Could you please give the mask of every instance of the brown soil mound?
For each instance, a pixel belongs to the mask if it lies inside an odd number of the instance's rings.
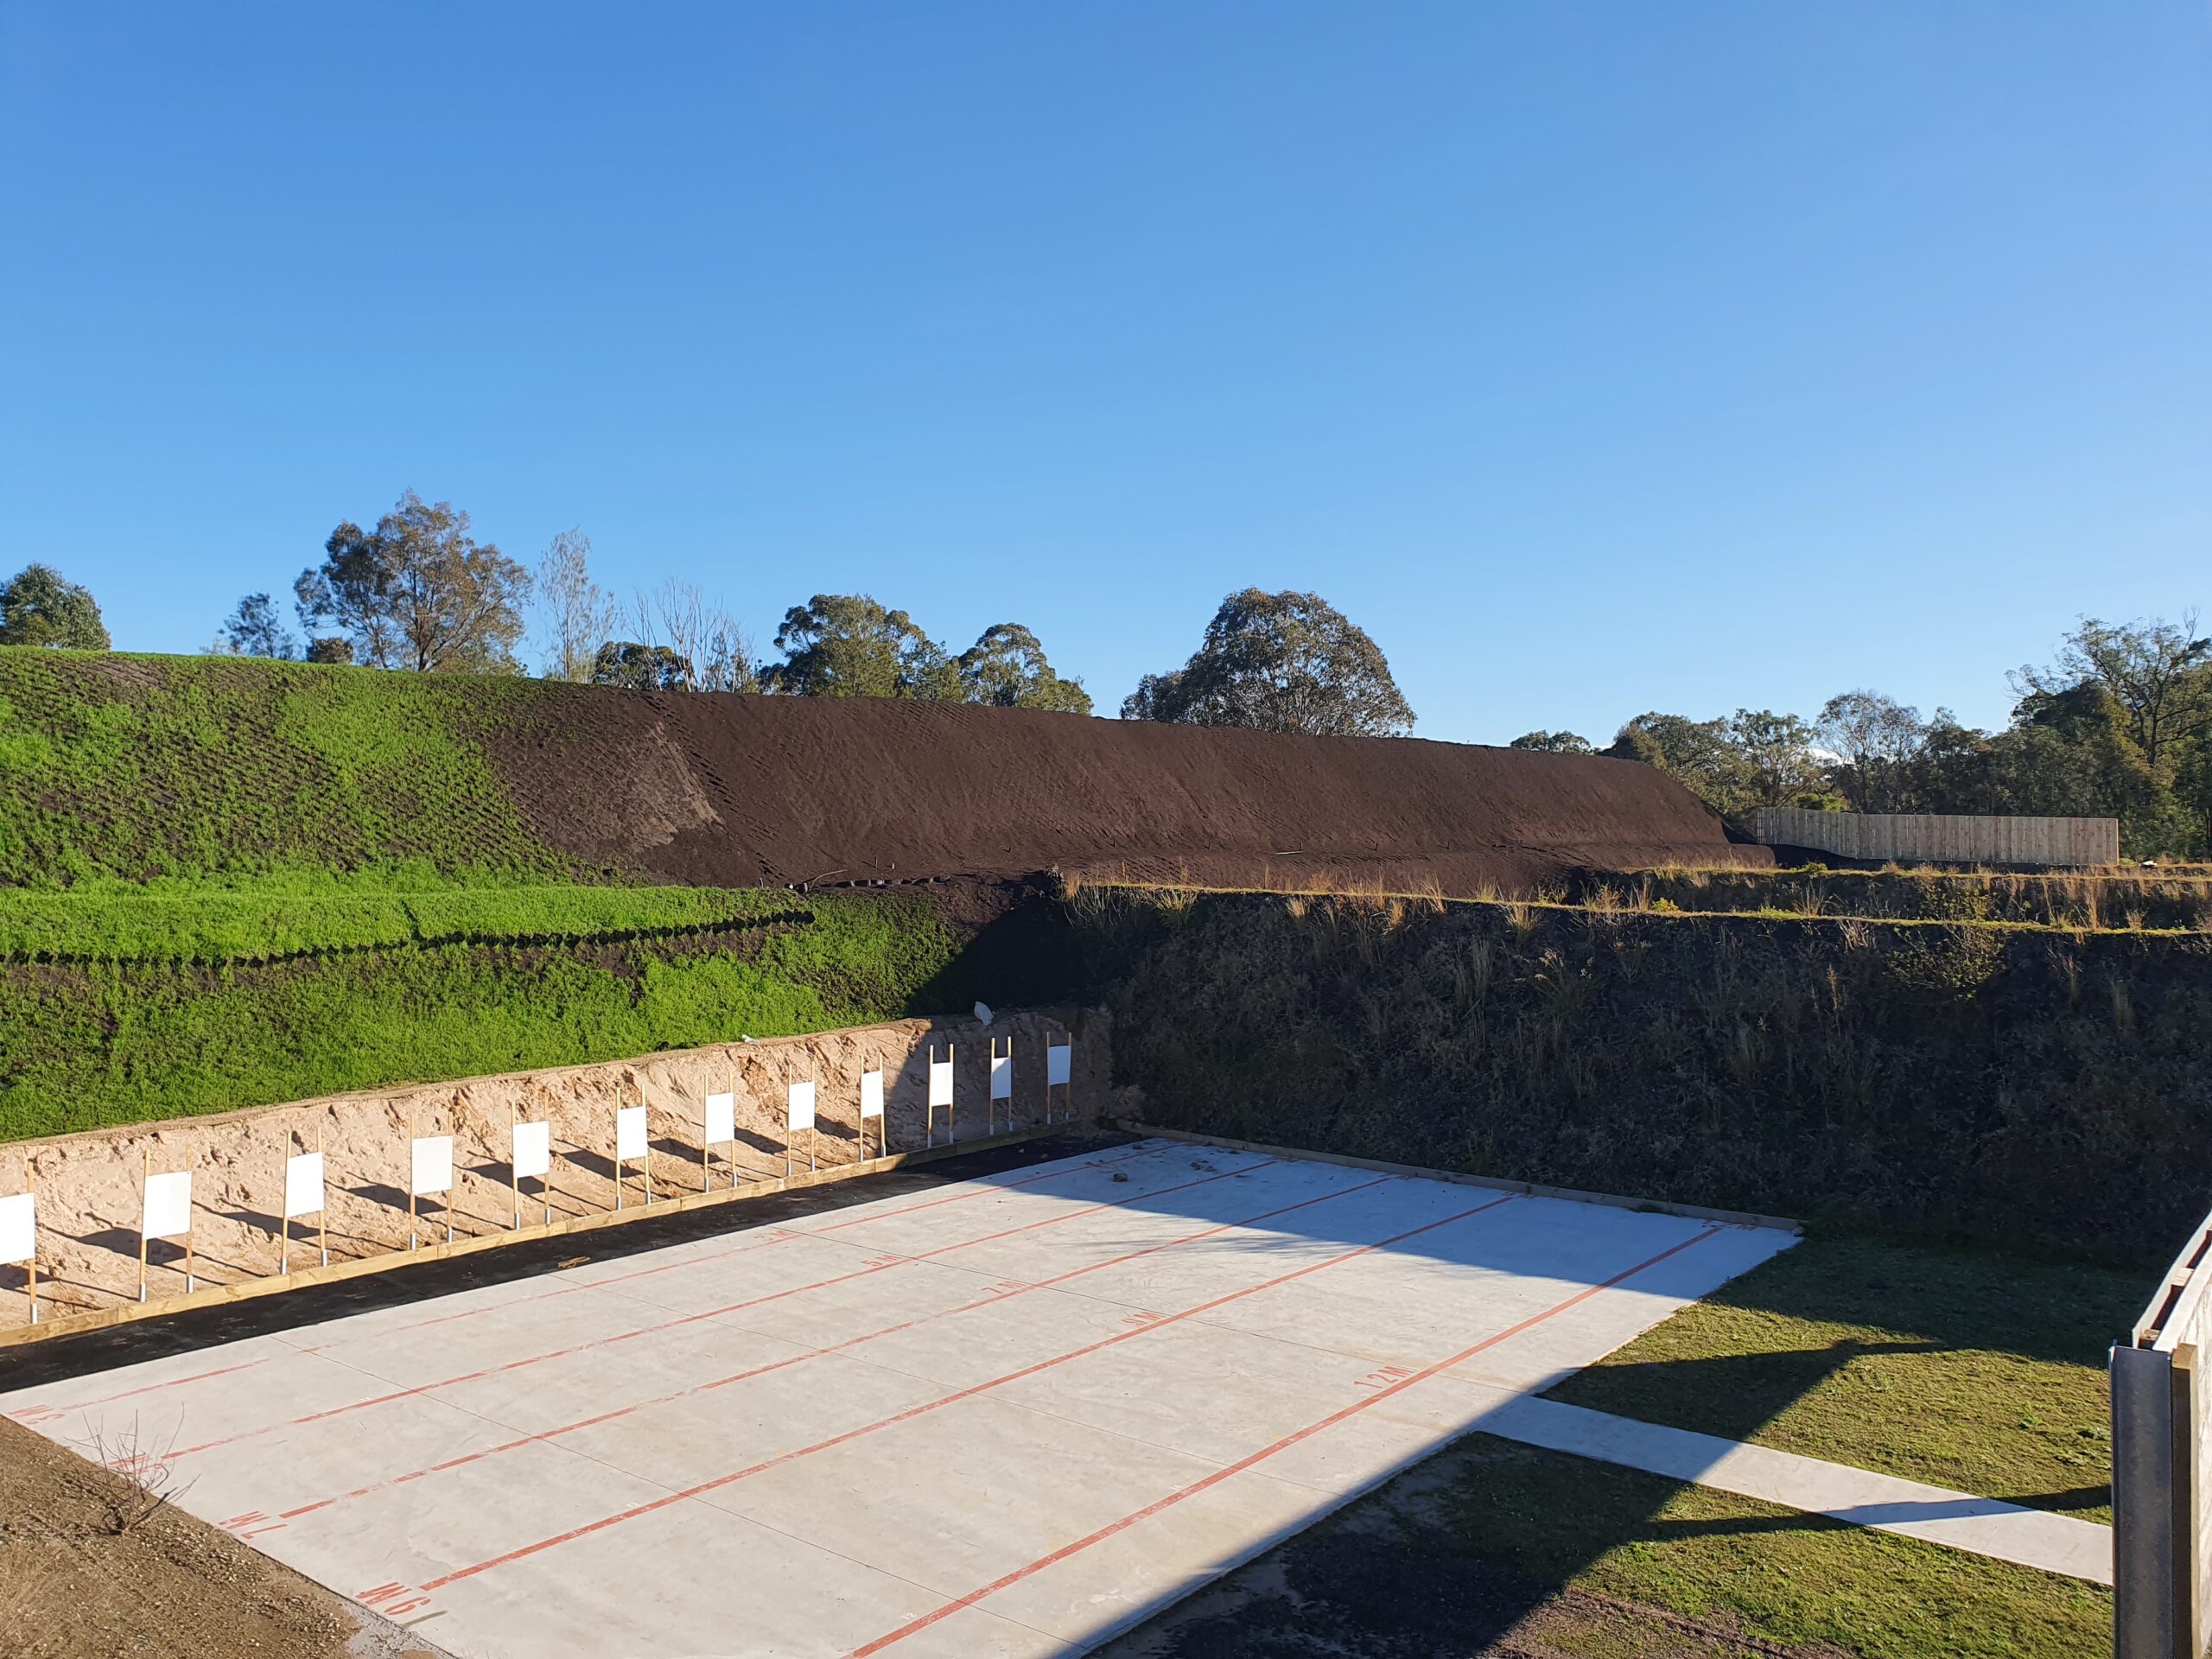
[[[486,735],[518,803],[551,846],[628,871],[698,885],[814,884],[957,876],[1017,877],[1040,871],[1224,887],[1524,892],[1572,870],[1771,864],[1766,849],[1730,843],[1719,817],[1670,779],[1642,763],[1398,739],[1307,738],[917,702],[612,693],[576,689],[529,731]]]

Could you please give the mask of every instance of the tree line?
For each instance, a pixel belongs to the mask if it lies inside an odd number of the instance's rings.
[[[344,520],[292,584],[292,620],[268,591],[246,594],[219,626],[212,652],[423,672],[523,674],[524,649],[534,644],[543,677],[638,690],[927,699],[1088,715],[1094,705],[1080,678],[1058,675],[1033,630],[1016,621],[995,624],[957,653],[931,637],[910,614],[866,594],[818,594],[786,612],[772,639],[779,658],[756,661],[743,627],[695,584],[672,579],[625,602],[594,579],[589,538],[577,529],[558,534],[532,569],[474,535],[469,515],[448,502],[427,502],[410,489],[371,529]],[[1317,595],[1247,589],[1225,598],[1193,655],[1180,667],[1147,677],[1121,707],[1124,717],[1347,736],[1408,733],[1414,719],[1372,639]],[[0,642],[105,651],[111,643],[92,595],[45,565],[32,565],[0,593]]]
[[[590,539],[577,530],[558,535],[532,569],[475,537],[467,513],[409,492],[370,529],[342,521],[291,587],[296,634],[270,593],[247,594],[221,624],[213,651],[427,672],[521,673],[528,645],[545,677],[641,690],[932,699],[1089,715],[1093,701],[1080,678],[1058,675],[1029,626],[1000,622],[956,653],[910,616],[866,594],[817,594],[786,612],[772,639],[779,657],[758,661],[739,622],[693,584],[673,580],[623,602],[593,578]],[[2015,671],[2009,723],[1987,732],[1864,688],[1831,697],[1813,717],[1748,708],[1710,721],[1651,711],[1626,721],[1603,749],[1573,732],[1533,731],[1512,741],[1513,748],[1640,760],[1670,773],[1723,815],[1744,823],[1763,804],[1869,811],[2117,817],[2131,855],[2212,853],[2212,645],[2189,616],[2119,625],[2086,618],[2063,639],[2054,661]],[[1144,677],[1120,707],[1122,717],[1327,735],[1406,735],[1416,719],[1373,639],[1317,594],[1247,589],[1226,596],[1183,665]],[[0,643],[105,650],[111,644],[92,596],[46,565],[31,565],[0,591]]]
[[[2192,614],[2120,625],[2085,617],[2062,640],[2051,663],[2022,666],[2008,677],[2014,701],[2007,725],[1993,732],[1966,725],[1943,707],[1928,716],[1885,693],[1861,688],[1831,697],[1811,719],[1763,709],[1705,721],[1650,711],[1627,721],[1602,750],[1572,732],[1529,732],[1510,747],[1555,753],[1598,753],[1646,762],[1670,773],[1728,818],[1746,822],[1758,806],[1783,805],[1873,812],[2116,817],[2129,855],[2200,857],[2212,852],[2212,646]]]

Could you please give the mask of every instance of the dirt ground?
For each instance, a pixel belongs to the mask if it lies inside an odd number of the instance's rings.
[[[541,718],[480,735],[524,813],[548,843],[608,868],[696,885],[825,884],[1060,872],[1211,886],[1432,890],[1455,896],[1532,889],[1575,869],[1772,864],[1767,849],[1729,843],[1719,818],[1669,777],[1642,763],[1401,739],[1313,738],[917,702],[613,692],[596,688],[550,688]]]
[[[152,1470],[136,1483],[10,1421],[0,1420],[0,1646],[14,1659],[439,1659],[439,1651],[345,1601],[173,1505],[151,1501],[164,1477]]]
[[[326,1159],[327,1245],[333,1262],[409,1248],[410,1136],[454,1136],[450,1220],[456,1237],[507,1230],[518,1215],[509,1154],[513,1117],[550,1123],[554,1166],[550,1185],[526,1179],[519,1212],[523,1224],[616,1209],[615,1122],[619,1107],[646,1105],[652,1196],[659,1200],[785,1172],[855,1162],[861,1157],[857,1097],[861,1071],[885,1071],[886,1118],[869,1126],[869,1154],[925,1147],[929,1051],[952,1050],[960,1141],[1040,1122],[1046,1108],[1046,1043],[1073,1037],[1072,1086],[1052,1090],[1053,1114],[1096,1113],[1106,1097],[1110,1065],[1105,1015],[1072,1008],[999,1015],[988,1030],[974,1020],[921,1020],[658,1054],[643,1058],[384,1090],[23,1143],[37,1204],[41,1304],[48,1318],[137,1300],[140,1198],[145,1172],[192,1171],[192,1271],[200,1288],[277,1273],[286,1158],[320,1147]],[[187,1281],[182,1240],[151,1241],[147,1287],[154,1299],[183,1293]],[[701,1161],[703,1099],[721,1090],[734,1092],[737,1140]],[[818,1085],[816,1133],[786,1134],[787,1084],[811,1079]],[[325,1234],[313,1216],[290,1222],[289,1260],[294,1269],[315,1265]],[[0,1268],[0,1330],[22,1325],[29,1317],[21,1268]],[[993,1108],[987,1098],[992,1041],[1014,1048],[1013,1101]],[[417,1198],[412,1234],[426,1244],[444,1240],[448,1216],[440,1198]],[[645,1202],[645,1163],[623,1167],[621,1206]],[[942,1109],[934,1114],[938,1144],[951,1132]]]

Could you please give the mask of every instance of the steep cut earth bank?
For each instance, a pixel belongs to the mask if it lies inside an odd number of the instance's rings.
[[[2155,1268],[2212,1202],[2212,1065],[2201,1035],[2212,1021],[2212,938],[2187,935],[1569,909],[1512,904],[1419,905],[1236,896],[1090,893],[1073,905],[1077,943],[1116,1017],[1116,1083],[1141,1088],[1145,1121],[1166,1127],[1540,1183],[2025,1248],[2083,1249]]]
[[[1663,774],[1641,764],[1406,740],[1302,738],[931,703],[630,692],[527,681],[420,676],[238,659],[59,653],[0,649],[0,884],[65,886],[90,878],[232,875],[311,867],[348,870],[417,861],[446,875],[637,880],[729,887],[1063,873],[1209,886],[1395,887],[1463,893],[1529,888],[1578,868],[1769,865],[1765,849],[1731,844],[1718,817]]]

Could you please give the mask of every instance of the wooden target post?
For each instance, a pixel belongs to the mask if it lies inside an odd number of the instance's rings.
[[[860,1088],[860,1151],[861,1162],[868,1160],[868,1123],[872,1117],[878,1122],[879,1156],[884,1155],[885,1140],[888,1122],[885,1114],[884,1073],[880,1067],[862,1073]]]
[[[1047,1070],[1045,1122],[1048,1125],[1052,1122],[1052,1090],[1056,1086],[1063,1089],[1064,1121],[1071,1121],[1073,1116],[1071,1102],[1071,1039],[1056,1045],[1047,1037]]]
[[[789,1083],[787,1090],[787,1123],[785,1151],[785,1180],[791,1176],[791,1137],[803,1128],[810,1135],[810,1174],[817,1168],[817,1088],[813,1080]]]
[[[321,1127],[318,1122],[314,1152],[293,1155],[289,1151],[293,1131],[287,1131],[283,1213],[280,1222],[280,1274],[289,1274],[289,1223],[295,1217],[313,1213],[320,1217],[321,1265],[328,1266],[327,1242],[327,1183],[321,1148]]]
[[[1008,1036],[1003,1054],[1000,1052],[998,1039],[989,1040],[988,1083],[987,1106],[987,1134],[996,1134],[996,1105],[1002,1100],[1006,1103],[1008,1131],[1014,1128],[1012,1095],[1014,1039]]]
[[[617,1211],[623,1209],[627,1164],[634,1159],[645,1164],[645,1202],[651,1203],[650,1166],[647,1159],[646,1109],[641,1106],[617,1109],[615,1172]]]
[[[149,1238],[181,1236],[185,1239],[187,1294],[197,1288],[191,1230],[190,1171],[168,1172],[156,1176],[150,1168],[150,1146],[143,1149],[140,1266],[140,1302],[148,1300]]]
[[[544,1224],[550,1225],[550,1192],[551,1142],[550,1122],[543,1120],[519,1123],[511,1106],[511,1179],[515,1198],[514,1224],[518,1225],[522,1180],[534,1174],[540,1179]]]
[[[735,1132],[734,1090],[711,1093],[706,1097],[702,1149],[702,1177],[707,1190],[711,1191],[711,1148],[718,1143],[730,1147],[726,1155],[726,1173],[729,1187],[736,1185],[734,1151]]]
[[[928,1050],[928,1092],[925,1110],[925,1145],[933,1149],[935,1110],[941,1104],[948,1110],[948,1145],[957,1144],[957,1121],[953,1081],[954,1045],[947,1044],[944,1060],[939,1061],[933,1043]]]
[[[23,1158],[24,1191],[20,1194],[0,1199],[0,1262],[21,1262],[26,1267],[29,1322],[35,1326],[38,1323],[35,1201],[33,1192],[33,1172],[29,1155]]]

